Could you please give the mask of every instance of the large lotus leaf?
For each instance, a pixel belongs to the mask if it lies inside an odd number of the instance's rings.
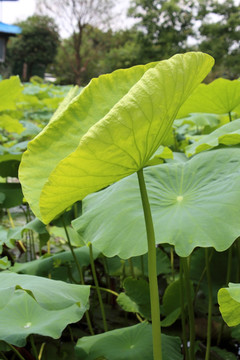
[[[79,321],[88,307],[88,300],[90,292],[90,287],[86,286],[69,284],[61,281],[57,281],[28,275],[20,275],[8,272],[2,272],[0,275],[0,316],[1,320],[0,325],[0,339],[17,346],[21,346],[25,345],[27,335],[35,333],[56,338],[60,337],[62,330],[70,323]]]
[[[89,337],[84,337],[78,340],[76,347],[76,353],[77,359],[86,360],[106,359],[107,360],[153,360],[152,341],[152,328],[150,324],[144,323],[143,323],[125,328],[109,331],[105,333]],[[182,360],[182,357],[180,347],[180,338],[168,336],[163,334],[162,337],[162,346],[163,360]]]
[[[51,122],[55,121],[55,119],[57,119],[60,114],[61,117],[61,113],[64,112],[65,108],[66,110],[67,108],[70,103],[74,98],[80,91],[78,86],[74,86],[76,87],[71,88],[67,95],[61,103],[53,115],[50,121]]]
[[[240,324],[240,284],[229,283],[228,288],[223,288],[219,290],[218,295],[218,302],[220,306],[220,311],[224,320],[227,324],[229,326],[235,326]]]
[[[23,89],[18,76],[14,76],[9,79],[0,81],[0,97],[1,101],[0,106],[0,111],[15,109],[16,109],[16,101]]]
[[[28,275],[21,275],[9,272],[0,272],[0,292],[5,289],[14,287],[19,286],[24,289],[31,291],[34,297],[38,303],[41,307],[47,310],[63,310],[68,307],[78,304],[79,310],[85,312],[89,295],[90,287],[88,286],[68,284],[64,282],[60,281],[52,280],[41,277],[34,276]]]
[[[216,147],[221,144],[228,145],[235,145],[240,143],[240,119],[236,120],[228,123],[217,129],[208,135],[207,135],[203,137],[198,141],[186,147],[185,152],[187,156],[191,156],[198,153],[202,151],[208,150],[212,148]]]
[[[240,234],[240,209],[239,205],[240,197],[239,183],[240,179],[240,148],[226,148],[201,153],[186,162],[175,162],[147,168],[144,171],[156,235],[156,243],[168,243],[174,245],[178,256],[188,256],[195,247],[213,247],[218,251],[226,250]],[[147,252],[146,234],[139,190],[136,173],[126,178],[102,191],[88,196],[83,202],[83,215],[71,223],[79,231],[86,243],[90,242],[107,256],[119,255],[122,259],[143,254]]]
[[[213,64],[213,60],[210,56],[200,53],[189,53],[182,55],[177,55],[168,60],[118,71],[92,80],[88,86],[70,103],[68,107],[33,140],[24,156],[20,170],[20,176],[25,196],[37,216],[47,223],[69,206],[92,192],[100,189],[142,168],[157,149],[171,128],[172,123],[181,105],[210,70]]]
[[[180,118],[184,117],[190,113],[197,112],[211,113],[220,114],[228,113],[234,110],[240,103],[240,80],[231,80],[220,78],[215,80],[211,83],[207,85],[203,84],[199,85],[196,89],[180,109],[177,117]]]
[[[1,319],[0,326],[0,339],[16,346],[21,347],[25,345],[27,336],[31,334],[37,334],[47,336],[54,338],[59,338],[64,328],[69,324],[80,320],[86,310],[86,305],[88,297],[87,292],[90,290],[82,288],[81,295],[79,298],[79,305],[76,303],[64,309],[58,310],[47,310],[40,305],[29,293],[21,289],[16,290],[4,308],[0,309],[0,315]],[[47,287],[44,291],[48,291]]]
[[[89,128],[108,113],[111,109],[129,90],[139,79],[149,67],[140,66],[125,70],[119,70],[109,75],[104,75],[92,80],[88,86],[78,95],[72,103],[67,106],[61,106],[62,112],[57,110],[47,127],[33,141],[29,143],[28,150],[24,155],[23,161],[20,170],[20,177],[23,187],[25,195],[35,213],[36,213],[40,219],[39,200],[42,189],[50,174],[61,160],[67,156],[76,149],[82,136],[87,132]],[[64,102],[67,105],[70,94]],[[72,89],[71,94],[74,94]],[[51,160],[46,162],[46,159]]]

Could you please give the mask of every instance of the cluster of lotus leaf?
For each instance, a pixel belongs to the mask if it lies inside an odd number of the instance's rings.
[[[36,217],[46,224],[60,215],[77,201],[83,200],[83,214],[72,222],[73,228],[78,232],[85,243],[91,242],[96,252],[100,252],[109,257],[117,255],[123,259],[147,253],[146,233],[136,172],[143,169],[153,218],[157,244],[172,244],[179,256],[186,257],[197,247],[214,247],[218,252],[228,249],[240,234],[240,148],[232,146],[219,148],[219,145],[237,145],[240,141],[240,119],[229,122],[185,148],[185,155],[179,156],[166,147],[168,135],[172,132],[174,120],[189,123],[199,121],[199,117],[190,113],[229,114],[230,120],[240,111],[240,82],[219,79],[208,85],[200,84],[212,68],[214,61],[208,54],[195,52],[175,56],[168,60],[122,69],[92,80],[79,94],[77,87],[71,90],[47,126],[30,142],[21,162],[19,175],[24,195]],[[78,288],[68,284],[69,290],[62,289],[67,298],[57,302],[67,306],[68,312],[61,316],[61,322],[53,320],[55,328],[48,331],[43,323],[43,330],[35,329],[34,316],[39,314],[45,319],[49,311],[55,316],[62,308],[56,309],[57,304],[46,303],[40,296],[41,288],[35,289],[30,275],[28,284],[20,276],[0,273],[0,285],[9,277],[12,286],[1,287],[0,292],[6,291],[9,299],[0,308],[7,321],[16,301],[21,297],[38,308],[24,318],[18,329],[25,329],[21,336],[8,334],[4,337],[0,328],[0,339],[21,346],[28,334],[35,332],[57,338],[66,324],[80,319],[87,306],[89,287]],[[80,359],[94,359],[101,354],[110,359],[130,359],[152,359],[151,325],[144,323],[135,326],[80,339],[77,345],[77,353]],[[240,324],[240,285],[235,284],[219,291],[220,310],[229,326]],[[182,359],[179,339],[163,335],[163,359]],[[206,121],[217,123],[209,116]],[[238,309],[237,315],[233,315],[233,309]],[[40,279],[47,282],[55,280]]]

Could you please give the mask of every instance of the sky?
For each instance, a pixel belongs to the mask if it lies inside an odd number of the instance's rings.
[[[17,21],[20,20],[24,20],[29,16],[33,15],[33,14],[35,10],[36,1],[34,0],[20,0],[16,1],[0,1],[0,21],[5,23],[12,24]]]
[[[24,20],[28,17],[34,14],[36,7],[36,0],[28,0],[8,1],[0,0],[0,21],[5,23],[12,24],[16,22]],[[135,20],[127,18],[126,13],[127,9],[129,6],[130,0],[119,0],[117,6],[118,14],[120,14],[116,23],[115,30],[128,28],[132,26]],[[60,29],[60,35],[64,38],[70,35],[64,29]],[[240,0],[235,0],[235,4],[240,4]],[[217,0],[221,2],[225,0]]]
[[[25,20],[29,16],[33,15],[36,9],[36,0],[28,0],[8,1],[4,1],[0,0],[0,21],[9,24],[13,24],[19,21]],[[117,7],[118,11],[121,15],[121,19],[118,18],[118,22],[122,28],[126,28],[131,26],[134,23],[126,17],[126,13],[130,0],[120,0]],[[65,34],[63,29],[63,31],[61,34],[62,37],[70,36]]]

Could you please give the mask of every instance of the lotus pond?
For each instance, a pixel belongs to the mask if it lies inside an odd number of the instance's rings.
[[[219,78],[209,84],[203,83],[215,62],[208,54],[193,52],[174,56],[167,60],[115,71],[92,80],[84,89],[43,84],[36,81],[22,85],[17,76],[0,82],[0,215],[0,358],[30,360],[68,359],[85,360],[240,360],[239,344],[240,335],[240,81]]]

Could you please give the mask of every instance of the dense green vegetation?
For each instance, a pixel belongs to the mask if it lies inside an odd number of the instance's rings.
[[[0,204],[1,208],[0,247],[1,252],[0,265],[0,351],[2,359],[105,359],[109,360],[132,359],[157,360],[238,359],[240,312],[239,222],[240,138],[240,80],[217,79],[209,84],[200,84],[212,68],[214,59],[203,53],[186,53],[162,62],[156,62],[120,70],[93,80],[83,89],[42,84],[37,77],[22,86],[17,76],[0,82],[1,103],[0,108],[1,135],[0,160]]]
[[[239,75],[240,7],[235,1],[131,0],[127,15],[137,22],[127,30],[117,26],[118,16],[114,9],[115,0],[37,0],[39,13],[18,24],[22,27],[22,34],[8,40],[6,64],[1,64],[0,101],[0,358],[28,360],[70,359],[85,360],[240,360],[240,187],[240,86]],[[56,77],[55,85],[46,83],[43,79],[47,71]],[[69,34],[62,40],[59,35],[60,26],[65,26]]]
[[[111,72],[116,69],[166,59],[175,54],[190,51],[203,51],[213,56],[217,60],[209,81],[217,77],[234,79],[239,77],[240,6],[233,0],[227,0],[223,2],[212,0],[197,1],[173,0],[131,0],[128,14],[130,20],[136,19],[136,24],[127,30],[121,27],[118,13],[114,11],[114,0],[86,0],[82,3],[71,0],[51,1],[39,0],[38,2],[43,5],[41,15],[31,17],[19,24],[23,30],[22,35],[10,39],[8,45],[8,59],[6,63],[8,74],[22,75],[24,81],[34,75],[42,76],[46,70],[56,76],[59,84],[77,84],[84,87],[92,77]],[[61,28],[68,29],[67,35],[59,42],[58,33]],[[59,18],[52,19],[57,13]],[[58,21],[58,29],[54,22]]]

